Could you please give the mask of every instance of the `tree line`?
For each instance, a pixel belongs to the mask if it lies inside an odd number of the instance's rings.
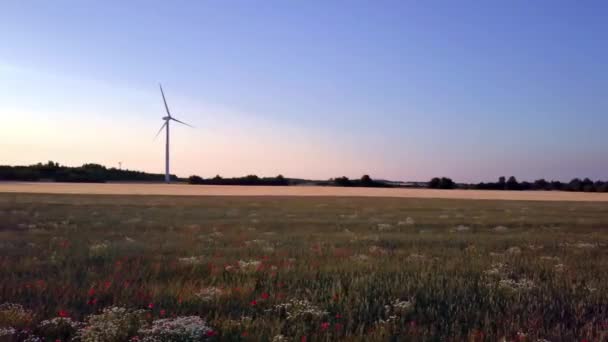
[[[256,175],[249,175],[242,177],[224,178],[218,175],[212,178],[205,179],[197,175],[193,175],[188,178],[188,184],[215,185],[256,185],[279,186],[283,186],[290,185],[290,181],[281,175],[274,177],[259,177]]]
[[[472,184],[457,184],[449,178],[444,177],[440,178],[436,177],[431,180],[428,184],[428,188],[439,189],[452,189],[457,188],[466,189],[489,190],[535,190],[589,192],[608,192],[608,181],[593,181],[588,178],[581,179],[576,177],[569,182],[551,181],[540,179],[530,182],[524,181],[519,183],[513,175],[508,178],[504,177],[499,177],[498,182],[492,182]]]
[[[383,181],[378,181],[374,180],[368,175],[364,175],[359,179],[354,179],[352,180],[344,176],[330,179],[328,183],[323,185],[329,185],[345,187],[392,187],[394,186]]]
[[[138,171],[109,168],[99,164],[88,163],[78,167],[63,166],[56,162],[49,161],[45,163],[39,163],[27,166],[14,166],[0,165],[0,181],[36,181],[79,182],[135,181],[140,182],[164,182],[164,174],[157,174]],[[545,190],[591,192],[608,192],[608,181],[574,178],[570,182],[550,181],[539,179],[532,182],[520,182],[512,175],[511,177],[499,177],[498,182],[462,183],[458,184],[448,177],[435,177],[428,182],[417,183],[409,187],[425,187],[433,189],[453,189],[504,190]],[[330,179],[326,181],[314,181],[302,179],[292,179],[279,175],[275,177],[259,177],[255,175],[249,175],[242,177],[224,178],[218,175],[212,178],[205,179],[194,174],[186,180],[190,184],[227,185],[263,185],[280,186],[304,184],[347,187],[394,187],[402,185],[381,180],[374,180],[368,175],[364,175],[359,179],[350,179],[344,176]],[[170,177],[172,181],[185,181],[172,174]]]
[[[155,174],[137,171],[109,168],[99,164],[90,163],[77,167],[64,166],[52,161],[45,163],[39,163],[27,166],[0,166],[0,180],[11,181],[45,181],[68,182],[86,182],[101,183],[109,181],[132,181],[155,182],[164,180],[164,174]],[[177,176],[169,175],[173,181],[178,180]]]

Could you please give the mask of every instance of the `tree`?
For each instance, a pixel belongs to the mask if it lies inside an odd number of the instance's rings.
[[[506,183],[506,178],[504,176],[500,176],[498,182],[498,186],[501,190],[505,189]]]
[[[363,175],[361,178],[361,185],[364,186],[372,186],[374,182],[373,181],[369,175]]]
[[[593,181],[592,182],[589,178],[585,178],[582,182],[582,190],[586,192],[593,192],[595,191],[595,187]]]
[[[549,184],[548,183],[545,179],[539,179],[535,181],[534,182],[533,188],[539,190],[545,190],[547,189]]]
[[[272,183],[276,185],[289,185],[289,181],[286,179],[285,179],[283,175],[279,174],[274,180]]]
[[[581,180],[578,178],[574,178],[568,183],[567,188],[568,191],[582,191],[582,187],[583,187]]]
[[[519,190],[519,185],[515,177],[514,176],[510,176],[505,185],[505,189],[510,190]]]
[[[440,188],[443,189],[453,189],[455,186],[455,184],[451,178],[443,177],[442,177],[440,181]]]
[[[428,187],[434,189],[438,189],[440,186],[441,182],[440,178],[436,177],[432,178],[428,185]]]
[[[188,178],[188,183],[191,184],[203,184],[204,182],[203,178],[197,175],[193,175]]]
[[[339,177],[334,179],[334,184],[338,186],[352,186],[352,183],[348,177],[342,176],[344,177]]]

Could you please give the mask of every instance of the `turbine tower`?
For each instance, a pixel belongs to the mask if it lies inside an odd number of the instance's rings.
[[[175,121],[182,124],[190,127],[194,127],[173,117],[171,114],[165,98],[164,91],[163,93],[162,85],[159,84],[160,89],[164,104],[167,114],[168,115],[162,118],[165,121],[157,133],[155,139],[162,131],[164,128],[166,131],[165,154],[165,182],[170,184],[170,140],[169,125],[170,121]]]

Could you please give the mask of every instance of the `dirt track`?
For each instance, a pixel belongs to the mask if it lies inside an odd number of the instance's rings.
[[[409,189],[401,188],[357,188],[302,186],[216,186],[173,184],[128,184],[58,183],[0,182],[0,193],[36,193],[59,194],[98,194],[141,195],[171,195],[194,196],[344,196],[367,197],[396,197],[419,198],[476,199],[503,200],[565,201],[608,201],[608,193],[587,193],[551,191],[498,191],[454,190]]]

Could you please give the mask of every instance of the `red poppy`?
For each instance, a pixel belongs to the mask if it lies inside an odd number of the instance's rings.
[[[58,315],[60,317],[69,317],[69,313],[67,311],[63,310],[59,310]]]
[[[208,337],[212,337],[217,335],[217,332],[213,330],[210,330],[206,332],[206,336]]]
[[[250,303],[251,306],[253,306],[257,305],[257,301],[256,300],[252,300]]]
[[[321,328],[322,330],[326,330],[330,327],[330,323],[328,322],[325,322],[321,323]]]
[[[92,288],[88,291],[88,296],[91,297],[95,295],[95,290],[96,289]]]
[[[261,297],[265,300],[269,298],[271,296],[267,293],[262,293]]]
[[[147,307],[150,309],[153,309],[154,308],[154,304],[153,303],[149,303]]]

